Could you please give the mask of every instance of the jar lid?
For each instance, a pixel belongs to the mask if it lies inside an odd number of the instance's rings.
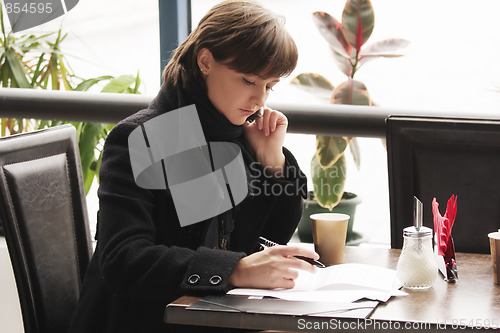
[[[424,226],[417,228],[413,226],[412,226],[405,228],[403,231],[403,236],[406,237],[419,238],[428,237],[432,237],[432,229],[429,228]]]

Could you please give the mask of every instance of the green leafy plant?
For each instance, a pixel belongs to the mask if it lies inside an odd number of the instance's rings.
[[[340,70],[347,76],[347,80],[336,87],[323,76],[313,73],[303,73],[293,78],[291,83],[309,91],[321,98],[329,98],[330,103],[335,104],[363,105],[370,106],[374,104],[364,83],[354,79],[355,74],[361,66],[372,60],[383,57],[388,58],[403,56],[402,54],[394,52],[409,46],[409,41],[397,38],[382,40],[370,45],[364,46],[371,35],[374,27],[374,12],[370,0],[348,0],[343,8],[341,23],[328,13],[320,11],[313,13],[314,21],[321,34],[328,43],[335,63]],[[311,163],[311,171],[314,188],[314,195],[320,205],[331,210],[338,204],[343,195],[346,176],[346,164],[345,151],[349,145],[353,157],[359,169],[360,157],[358,145],[356,138],[316,135],[316,151]]]
[[[0,52],[0,85],[4,88],[18,88],[87,91],[97,85],[104,85],[100,92],[117,93],[139,93],[138,89],[141,83],[139,75],[105,76],[88,79],[83,79],[75,75],[68,62],[67,58],[61,50],[60,46],[66,37],[61,31],[39,36],[33,35],[25,35],[17,36],[11,32],[6,32],[4,25],[2,8],[0,8],[1,39]],[[73,124],[77,130],[78,141],[86,194],[88,192],[94,180],[98,175],[102,151],[102,144],[114,124],[28,119],[0,118],[0,136],[4,136],[69,123]]]

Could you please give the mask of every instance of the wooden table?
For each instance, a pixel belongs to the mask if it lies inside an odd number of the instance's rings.
[[[410,294],[404,297],[394,297],[387,302],[379,304],[367,320],[275,315],[185,310],[187,306],[197,301],[197,297],[185,296],[168,305],[165,312],[165,321],[169,323],[240,328],[260,330],[305,331],[324,332],[337,329],[344,331],[358,331],[362,330],[373,331],[390,330],[419,331],[427,329],[471,331],[480,328],[500,328],[500,286],[493,283],[491,260],[490,255],[479,254],[457,253],[457,262],[459,278],[457,283],[446,283],[440,274],[431,289],[423,290],[403,290]],[[347,247],[345,253],[345,263],[365,263],[395,269],[401,250],[358,247]]]

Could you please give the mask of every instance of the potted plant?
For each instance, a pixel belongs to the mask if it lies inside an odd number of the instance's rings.
[[[366,105],[370,106],[374,104],[364,83],[354,79],[355,74],[362,65],[374,59],[384,57],[389,58],[403,56],[395,52],[408,46],[408,40],[395,38],[379,41],[367,46],[365,44],[371,35],[374,27],[374,12],[370,0],[347,0],[342,13],[341,23],[328,13],[320,11],[313,13],[314,21],[321,34],[328,42],[334,60],[337,66],[346,76],[347,80],[335,87],[325,78],[319,74],[309,73],[300,74],[292,79],[291,83],[312,92],[318,96],[330,95],[329,102],[333,104]],[[311,174],[313,186],[313,196],[318,205],[326,211],[330,211],[339,205],[343,196],[357,198],[355,205],[360,202],[356,195],[349,193],[345,195],[344,187],[346,178],[346,161],[345,152],[348,146],[355,162],[359,169],[360,159],[359,149],[356,138],[316,135],[316,150],[311,162]],[[314,204],[310,201],[306,200],[303,217],[299,226],[299,238],[303,241],[312,241],[311,230],[309,216],[311,212],[310,206]],[[350,212],[351,218],[348,230],[348,241],[355,237],[352,230],[354,211]],[[343,207],[340,212],[348,213]]]
[[[125,93],[139,94],[140,79],[139,75],[104,76],[88,79],[82,79],[73,73],[65,55],[61,50],[60,46],[66,35],[62,35],[60,31],[39,36],[30,34],[18,35],[11,31],[7,31],[3,23],[3,13],[0,6],[0,88],[19,88],[86,91],[99,83],[106,83],[100,92]],[[76,127],[84,182],[85,190],[87,194],[98,173],[101,159],[102,144],[114,124],[78,122],[70,122]],[[69,121],[7,118],[0,118],[0,137],[58,125]],[[0,224],[0,236],[4,234]]]
[[[140,83],[139,75],[104,76],[88,79],[82,79],[73,73],[65,55],[61,50],[60,46],[67,34],[62,35],[60,31],[39,36],[33,35],[16,35],[11,31],[7,33],[2,20],[2,11],[0,7],[1,34],[0,39],[0,87],[5,88],[18,88],[87,91],[98,83],[106,83],[100,92],[125,93],[140,94],[138,90]],[[101,157],[102,142],[115,124],[76,122],[70,122],[76,127],[81,160],[86,194],[97,176]],[[66,121],[6,118],[0,118],[0,136],[4,136],[69,123]]]

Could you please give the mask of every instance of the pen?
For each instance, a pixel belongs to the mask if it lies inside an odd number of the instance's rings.
[[[315,260],[311,258],[303,256],[294,256],[295,258],[303,260],[309,263],[318,267],[322,268],[326,267],[324,264],[317,260]],[[263,247],[272,247],[280,244],[278,244],[263,237],[259,237],[260,243]]]

